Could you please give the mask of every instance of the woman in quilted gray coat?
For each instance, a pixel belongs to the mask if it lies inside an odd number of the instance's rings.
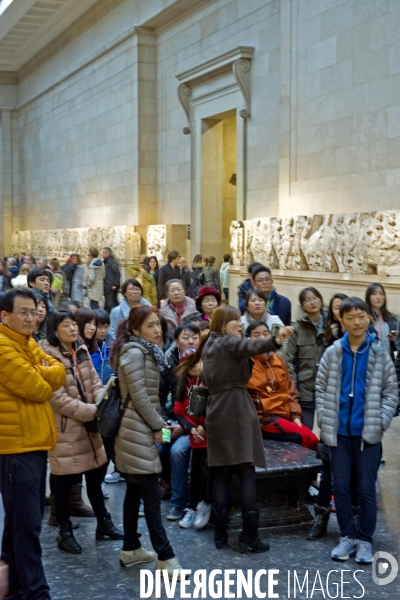
[[[127,320],[120,322],[112,351],[111,366],[117,373],[122,399],[130,398],[125,411],[115,443],[116,466],[119,472],[123,474],[127,482],[123,513],[124,531],[124,542],[120,557],[120,566],[129,567],[135,564],[150,562],[155,559],[155,553],[142,548],[139,540],[140,536],[137,529],[140,499],[143,498],[145,517],[152,544],[158,556],[155,569],[167,570],[169,578],[173,578],[173,573],[176,569],[180,578],[180,565],[169,542],[161,519],[158,475],[162,469],[156,443],[162,443],[162,431],[164,421],[160,414],[158,369],[164,367],[164,356],[158,345],[161,338],[161,325],[157,314],[151,306],[142,305],[132,309]]]

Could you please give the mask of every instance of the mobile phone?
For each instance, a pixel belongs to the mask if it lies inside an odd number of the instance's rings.
[[[162,436],[164,443],[170,443],[171,441],[171,430],[163,427],[162,430]]]
[[[271,335],[275,337],[277,337],[279,334],[279,332],[282,327],[282,326],[276,323],[272,326],[271,333]]]

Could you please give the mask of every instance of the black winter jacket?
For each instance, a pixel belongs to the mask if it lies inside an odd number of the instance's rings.
[[[114,257],[110,255],[110,257],[104,259],[105,270],[104,289],[108,291],[114,286],[119,290],[121,276],[118,264]]]

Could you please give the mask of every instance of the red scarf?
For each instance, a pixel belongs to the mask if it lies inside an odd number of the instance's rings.
[[[173,312],[176,317],[177,322],[177,326],[181,324],[183,314],[185,310],[185,304],[183,303],[182,305],[178,306],[176,306],[171,303],[170,305]]]

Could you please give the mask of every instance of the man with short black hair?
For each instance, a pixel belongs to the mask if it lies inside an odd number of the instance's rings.
[[[399,393],[396,373],[392,360],[379,341],[368,333],[369,322],[369,309],[365,302],[357,297],[344,299],[339,310],[341,327],[346,331],[345,335],[326,350],[322,357],[316,379],[316,404],[318,424],[321,429],[321,439],[329,448],[333,488],[337,517],[340,530],[340,542],[331,552],[331,558],[336,561],[345,561],[355,554],[357,563],[368,564],[373,562],[372,538],[376,525],[376,480],[381,457],[383,432],[387,430],[397,410]],[[357,532],[355,531],[350,489],[355,485],[359,504]]]
[[[279,316],[284,325],[289,326],[291,325],[291,301],[286,297],[277,293],[273,285],[274,282],[272,276],[271,270],[267,267],[263,265],[258,265],[253,270],[251,275],[253,287],[261,291],[265,298],[266,302],[266,307],[271,314]],[[242,312],[246,309],[244,304],[239,307]]]
[[[160,268],[159,272],[158,281],[158,295],[159,301],[165,300],[166,296],[166,284],[169,280],[174,279],[180,279],[180,271],[178,265],[180,254],[178,251],[174,250],[169,253],[167,258],[168,262]]]
[[[248,276],[238,287],[238,295],[239,311],[240,309],[243,315],[245,311],[245,302],[248,291],[254,288],[251,275],[253,271],[257,266],[261,266],[261,263],[257,262],[253,262],[247,267]]]
[[[41,557],[40,534],[45,502],[47,451],[54,449],[57,437],[53,411],[49,402],[51,395],[65,383],[65,370],[62,364],[45,353],[32,337],[36,321],[36,298],[34,292],[26,288],[16,288],[6,293],[1,300],[0,349],[0,492],[2,496],[5,514],[1,558],[9,565],[9,587],[7,599],[23,598],[30,600],[50,600],[49,588],[45,576]]]
[[[102,252],[105,269],[104,288],[105,304],[104,308],[109,314],[112,309],[118,305],[118,292],[120,285],[121,276],[118,264],[116,260],[112,255],[111,248],[105,247]]]
[[[53,278],[51,271],[43,268],[32,268],[28,274],[27,279],[28,287],[36,289],[39,293],[43,296],[44,302],[48,308],[48,312],[52,313],[55,309],[51,301],[50,288]]]

